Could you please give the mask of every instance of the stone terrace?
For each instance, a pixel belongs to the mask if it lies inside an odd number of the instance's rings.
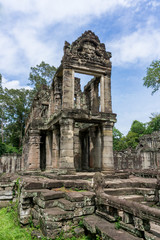
[[[87,231],[94,237],[97,233],[104,239],[122,240],[127,239],[160,239],[160,209],[153,207],[155,203],[157,180],[153,178],[145,178],[131,176],[127,179],[118,179],[106,178],[105,183],[104,192],[97,196],[93,190],[93,173],[77,174],[72,176],[62,175],[56,177],[53,173],[48,176],[16,176],[10,175],[1,177],[0,190],[0,207],[8,205],[10,200],[15,200],[19,196],[19,215],[20,223],[25,226],[30,222],[31,216],[35,226],[40,225],[43,235],[54,239],[63,230],[66,237],[71,236],[71,229],[75,229],[78,235],[84,233],[83,229],[79,228],[79,222],[83,221],[85,231]],[[121,229],[114,229],[118,221]]]

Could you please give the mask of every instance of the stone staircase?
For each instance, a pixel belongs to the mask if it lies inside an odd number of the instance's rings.
[[[115,230],[115,224],[111,223],[100,217],[96,215],[90,215],[92,216],[88,216],[84,217],[84,225],[88,230],[90,232],[93,234],[98,234],[103,237],[102,238],[102,239],[107,240],[131,240],[144,239],[142,238],[138,238],[132,235],[121,229],[117,230],[116,228]]]
[[[17,176],[12,179],[5,179],[1,182],[0,187],[1,202],[7,204],[10,199],[15,199],[19,195],[19,211],[20,221],[23,226],[33,222],[34,226],[39,226],[43,234],[49,238],[54,239],[63,231],[65,236],[69,238],[72,237],[72,233],[76,234],[77,237],[84,233],[83,228],[78,227],[83,223],[86,229],[93,234],[91,239],[95,239],[96,233],[104,239],[114,240],[137,239],[156,240],[160,239],[159,222],[155,224],[151,222],[151,231],[145,232],[145,236],[135,234],[135,224],[123,220],[122,218],[120,222],[120,229],[115,229],[116,221],[117,221],[115,216],[126,217],[125,208],[124,213],[117,203],[122,201],[123,199],[127,202],[135,202],[145,200],[144,204],[151,199],[151,204],[153,204],[153,197],[155,193],[155,180],[153,179],[129,179],[123,179],[105,180],[106,185],[105,192],[109,197],[108,198],[110,202],[103,206],[103,202],[99,202],[98,204],[92,189],[92,173],[88,174],[86,177],[84,173],[73,177],[72,181],[67,175],[56,177],[51,174],[50,178],[45,176],[25,176],[21,177]],[[112,205],[111,203],[117,197],[117,201]],[[137,222],[141,217],[136,216],[135,218]],[[19,184],[19,189],[16,193],[16,188]],[[114,214],[116,207],[118,211]]]
[[[34,187],[31,183],[30,185],[26,185],[26,189],[23,189],[22,192],[19,205],[20,221],[23,225],[27,224],[30,220],[30,216],[32,216],[32,220],[35,226],[40,225],[43,235],[53,239],[59,234],[63,231],[65,234],[69,234],[69,233],[74,227],[78,227],[79,222],[81,221],[83,216],[90,215],[95,212],[95,208],[94,204],[95,194],[92,192],[85,190],[80,192],[72,190],[67,190],[63,188],[58,189],[54,188],[50,190],[48,189],[27,189]],[[83,232],[84,234],[84,230],[82,228]]]
[[[150,188],[128,187],[121,187],[119,188],[106,188],[104,191],[105,193],[110,195],[117,196],[121,199],[131,200],[134,201],[139,202],[143,202],[143,204],[147,204],[148,202],[152,202],[153,204],[155,197],[155,190],[154,188]]]

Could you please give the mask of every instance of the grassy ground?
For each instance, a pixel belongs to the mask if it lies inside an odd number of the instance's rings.
[[[31,237],[31,233],[33,229],[34,228],[21,228],[19,223],[18,220],[17,209],[16,205],[14,206],[0,209],[0,240],[35,240],[38,238],[34,239]],[[84,237],[78,238],[74,237],[70,239],[65,239],[68,240],[87,240],[91,239],[85,236]],[[62,240],[64,239],[63,236],[61,237],[57,237],[57,240]],[[50,239],[44,238],[41,240],[48,240]]]
[[[15,207],[11,207],[7,208],[2,208],[0,211],[0,240],[32,240],[31,234],[31,230],[30,229],[22,228],[20,226],[17,219],[17,212],[15,211]]]

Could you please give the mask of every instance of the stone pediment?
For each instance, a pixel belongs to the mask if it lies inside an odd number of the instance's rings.
[[[106,52],[105,46],[102,42],[101,44],[99,38],[91,31],[86,31],[84,34],[71,44],[67,42],[65,42],[64,51],[64,56],[62,60],[62,63],[67,63],[67,65],[75,63],[75,64],[82,65],[89,63],[90,64],[94,64],[104,66],[110,66],[110,62],[111,54],[110,52]]]

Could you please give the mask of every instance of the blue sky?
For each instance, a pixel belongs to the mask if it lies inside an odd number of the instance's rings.
[[[160,0],[55,0],[0,0],[0,72],[3,77],[3,86],[9,88],[14,88],[27,87],[28,79],[30,68],[38,64],[43,60],[51,65],[58,67],[62,58],[64,41],[66,40],[70,43],[75,40],[86,30],[92,30],[106,46],[106,50],[112,52],[112,92],[113,112],[117,114],[117,121],[116,126],[121,132],[125,134],[129,131],[131,124],[135,119],[143,122],[147,122],[152,113],[160,112],[160,93],[158,92],[151,96],[151,90],[143,86],[143,78],[146,73],[146,69],[152,61],[160,58]]]

